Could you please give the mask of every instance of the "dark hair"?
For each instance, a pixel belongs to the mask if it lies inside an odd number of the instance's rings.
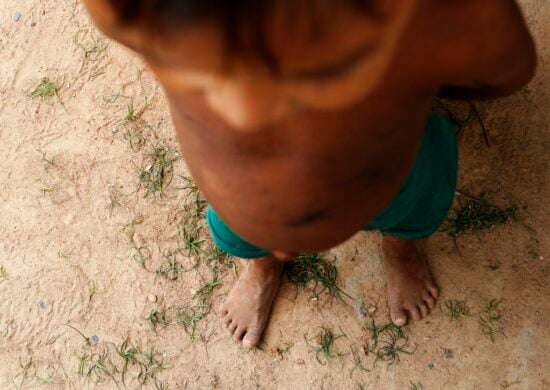
[[[219,25],[224,34],[227,51],[234,52],[252,52],[257,55],[272,69],[277,69],[277,62],[266,45],[265,36],[265,24],[273,7],[282,0],[107,0],[112,6],[117,14],[119,23],[126,25],[140,24],[144,28],[152,33],[160,35],[168,33],[176,29],[190,24],[211,21]],[[330,4],[335,1],[341,4],[356,7],[371,14],[375,13],[373,5],[374,0],[311,0],[313,4],[319,5],[324,2]]]

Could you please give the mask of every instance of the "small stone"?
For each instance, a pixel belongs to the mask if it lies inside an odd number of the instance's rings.
[[[368,308],[368,312],[371,316],[373,314],[377,311],[377,307],[373,306],[372,306]]]
[[[22,15],[18,10],[14,15],[13,19],[16,23],[17,22],[21,19]]]
[[[429,363],[427,366],[430,370],[434,368],[434,364],[433,363]]]
[[[42,300],[41,299],[38,303],[38,304],[41,309],[45,309],[46,307],[46,303]]]
[[[31,22],[30,26],[32,27],[36,26],[36,22]]]
[[[98,343],[99,341],[99,340],[98,336],[95,335],[90,338],[92,344],[94,345]]]
[[[367,313],[367,311],[363,303],[361,301],[357,306],[357,310],[361,317],[366,317]]]
[[[301,365],[305,365],[305,363],[304,359],[296,359],[296,364]]]
[[[67,225],[71,225],[74,219],[74,215],[70,213],[69,213],[65,216],[64,221],[64,223]]]
[[[153,303],[157,302],[157,298],[156,295],[152,294],[149,294],[147,298],[149,302]]]

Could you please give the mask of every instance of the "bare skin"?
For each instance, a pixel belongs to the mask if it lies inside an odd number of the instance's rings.
[[[397,194],[413,163],[435,97],[479,99],[508,95],[525,85],[534,73],[536,58],[533,42],[515,0],[442,1],[438,0],[386,0],[373,3],[388,6],[383,18],[371,18],[342,5],[348,2],[317,2],[328,7],[311,21],[309,11],[296,18],[293,0],[275,2],[292,14],[279,13],[264,39],[281,66],[279,74],[272,74],[247,57],[227,57],[219,27],[212,22],[191,24],[163,36],[141,24],[122,24],[111,6],[114,0],[85,0],[91,14],[103,32],[141,53],[166,90],[181,149],[194,179],[224,221],[249,242],[272,251],[278,260],[288,260],[292,253],[315,252],[329,249],[346,240],[377,216]],[[438,291],[413,242],[387,237],[382,242],[392,320],[398,324],[424,317],[434,305]],[[267,322],[271,305],[280,281],[281,269],[274,258],[251,262],[230,295],[222,314],[234,338],[250,346],[256,345]],[[301,26],[323,27],[323,34],[313,40]],[[299,25],[284,24],[298,19]]]
[[[273,301],[279,288],[283,267],[283,263],[272,257],[249,261],[246,269],[233,288],[221,311],[221,317],[224,324],[227,328],[235,341],[240,342],[246,347],[251,348],[258,344],[267,324]]]
[[[387,293],[391,319],[396,325],[401,326],[405,325],[409,319],[416,321],[426,317],[434,306],[439,293],[426,262],[421,256],[414,241],[401,239],[385,235],[382,241],[382,248],[387,285]],[[233,288],[222,309],[221,314],[222,321],[236,342],[242,342],[245,347],[252,348],[258,344],[269,319],[272,304],[279,288],[282,272],[283,264],[281,260],[274,257],[268,257],[249,261],[246,269]]]
[[[405,325],[409,319],[416,321],[421,319],[428,315],[439,295],[439,291],[434,282],[428,266],[418,251],[414,241],[388,236],[384,236],[381,246],[384,258],[384,267],[386,275],[388,303],[392,321],[399,326]]]

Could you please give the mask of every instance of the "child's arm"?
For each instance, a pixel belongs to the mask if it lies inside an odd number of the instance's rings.
[[[456,43],[449,42],[456,50],[453,59],[456,70],[452,82],[442,87],[440,91],[440,96],[445,98],[464,99],[480,99],[493,98],[510,94],[527,84],[533,76],[536,68],[536,52],[533,40],[527,28],[519,8],[514,0],[476,0],[456,1],[450,0],[451,7],[466,9],[458,23],[462,24],[464,28],[457,29]]]

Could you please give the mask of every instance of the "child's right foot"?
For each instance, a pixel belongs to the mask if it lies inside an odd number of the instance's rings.
[[[247,268],[241,276],[231,291],[229,296],[221,311],[222,320],[232,335],[235,341],[242,342],[245,347],[252,348],[258,344],[268,320],[272,304],[279,287],[283,268],[283,263],[276,260],[272,257],[249,261]]]
[[[399,326],[405,325],[409,319],[419,320],[427,315],[434,306],[439,293],[432,277],[428,266],[419,253],[414,241],[402,239],[390,236],[383,236],[382,247],[387,283],[388,301],[392,322]]]

